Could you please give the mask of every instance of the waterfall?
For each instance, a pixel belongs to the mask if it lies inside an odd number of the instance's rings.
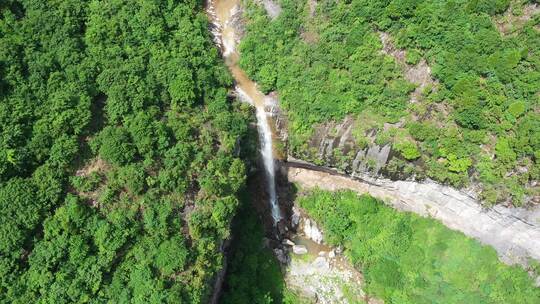
[[[263,93],[258,90],[257,86],[238,65],[239,57],[240,56],[236,49],[237,37],[235,26],[236,20],[240,11],[240,0],[215,0],[210,2],[207,11],[212,21],[214,28],[212,31],[215,40],[221,48],[226,64],[230,70],[236,83],[236,91],[240,99],[249,103],[256,108],[257,128],[259,136],[260,146],[260,152],[263,162],[266,179],[266,187],[269,197],[272,217],[275,225],[282,219],[276,192],[275,171],[275,162],[273,152],[272,132],[265,109],[265,97]]]
[[[275,223],[279,222],[281,219],[280,211],[277,199],[275,179],[275,166],[273,153],[272,134],[267,118],[264,106],[256,106],[257,125],[259,134],[261,149],[261,154],[263,161],[267,178],[267,188],[269,193],[272,215]]]
[[[272,130],[268,121],[264,105],[255,105],[249,95],[239,87],[235,88],[241,99],[255,106],[256,110],[257,126],[259,136],[260,148],[260,153],[262,158],[265,171],[267,188],[271,210],[271,214],[275,224],[277,223],[282,219],[277,197],[275,178],[275,164],[273,152]]]

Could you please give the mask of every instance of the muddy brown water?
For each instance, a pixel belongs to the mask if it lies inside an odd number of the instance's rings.
[[[283,218],[278,201],[275,177],[276,171],[275,167],[276,165],[274,149],[274,133],[271,127],[271,123],[270,118],[266,112],[266,97],[262,92],[258,90],[257,84],[249,78],[239,65],[240,55],[236,47],[240,36],[238,26],[241,10],[241,0],[213,0],[208,2],[207,7],[208,14],[215,28],[212,32],[216,41],[220,47],[225,61],[235,81],[236,87],[235,89],[240,99],[251,103],[256,109],[257,126],[260,142],[260,152],[261,158],[266,174],[266,190],[269,195],[269,203],[271,207],[271,215],[275,226],[278,227]]]
[[[257,89],[257,84],[249,78],[245,72],[240,68],[239,63],[240,55],[236,48],[236,44],[235,30],[232,22],[234,13],[240,8],[241,2],[240,0],[214,0],[209,2],[209,5],[214,8],[215,16],[213,21],[219,25],[221,29],[220,31],[222,43],[222,49],[225,62],[230,70],[237,85],[253,102],[255,107],[264,107],[265,101],[265,95]]]

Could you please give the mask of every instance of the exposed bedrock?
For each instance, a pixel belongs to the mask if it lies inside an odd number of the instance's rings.
[[[510,264],[516,264],[527,265],[529,257],[540,261],[540,208],[529,210],[522,208],[511,208],[500,206],[485,208],[477,201],[466,193],[428,180],[423,182],[403,181],[396,181],[380,178],[374,178],[364,175],[346,176],[330,169],[299,162],[282,163],[281,169],[282,174],[286,176],[290,182],[299,184],[302,188],[318,188],[331,191],[344,190],[351,190],[361,194],[369,194],[382,200],[389,205],[399,210],[413,212],[422,216],[428,216],[441,221],[445,225],[450,228],[462,232],[466,235],[495,248],[503,262]]]
[[[287,158],[295,158],[311,160],[319,165],[336,168],[349,174],[369,174],[375,176],[381,175],[383,169],[393,156],[390,144],[378,145],[373,143],[365,147],[360,147],[356,142],[353,133],[357,121],[349,116],[340,122],[331,121],[317,126],[307,144],[307,150],[300,153],[288,150],[288,124],[286,114],[279,108],[277,94],[273,92],[267,96],[272,107],[266,110],[271,113],[274,123],[275,135],[282,142],[285,149],[284,154],[288,155]],[[374,131],[368,134],[368,139],[373,142],[376,134]]]

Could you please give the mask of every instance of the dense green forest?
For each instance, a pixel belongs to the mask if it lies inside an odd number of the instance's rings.
[[[232,102],[227,97],[232,80],[209,36],[208,23],[201,0],[173,1],[79,0],[37,1],[0,0],[0,303],[204,303],[209,295],[211,281],[223,262],[219,244],[230,235],[230,222],[239,203],[236,194],[245,184],[245,164],[240,159],[238,145],[247,135],[249,109]]]
[[[246,35],[241,44],[241,65],[265,92],[277,89],[281,105],[289,120],[289,149],[295,156],[318,163],[321,161],[308,144],[318,126],[331,120],[339,122],[348,116],[355,119],[354,141],[357,147],[392,144],[395,156],[383,170],[391,175],[404,174],[421,179],[426,177],[457,186],[480,185],[482,197],[487,203],[511,202],[519,206],[530,197],[534,202],[540,195],[540,152],[540,15],[527,15],[535,1],[519,0],[383,0],[379,1],[365,0],[335,1],[331,0],[279,0],[284,11],[272,21],[261,6],[248,1]],[[406,70],[416,66],[423,60],[431,69],[432,81],[419,92],[415,102],[409,101],[416,86],[407,79]],[[404,51],[402,61],[383,51],[382,35],[388,35],[396,49]],[[355,154],[338,156],[334,162],[345,160],[350,164]]]
[[[352,192],[326,192],[318,190],[301,196],[298,200],[300,205],[321,225],[325,233],[325,241],[334,246],[341,245],[345,246],[345,254],[355,266],[362,270],[366,283],[366,291],[370,294],[382,299],[387,303],[405,304],[436,303],[537,303],[540,298],[540,289],[535,287],[533,279],[519,266],[510,267],[500,262],[494,249],[480,244],[458,232],[450,230],[435,220],[421,217],[411,213],[398,212],[369,196],[359,196]]]

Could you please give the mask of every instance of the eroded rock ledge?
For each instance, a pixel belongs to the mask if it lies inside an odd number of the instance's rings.
[[[366,193],[383,200],[389,205],[399,210],[413,212],[422,216],[429,216],[438,220],[448,227],[461,232],[487,245],[494,247],[503,262],[509,264],[519,264],[527,266],[529,257],[540,261],[540,207],[529,210],[522,208],[510,208],[499,206],[490,209],[485,208],[471,196],[463,192],[436,183],[432,181],[419,182],[405,181],[395,181],[365,176],[346,176],[327,168],[315,166],[307,163],[293,161],[282,164],[281,170],[290,182],[296,183],[305,188],[318,188],[331,191],[342,190],[351,190],[361,194]]]

